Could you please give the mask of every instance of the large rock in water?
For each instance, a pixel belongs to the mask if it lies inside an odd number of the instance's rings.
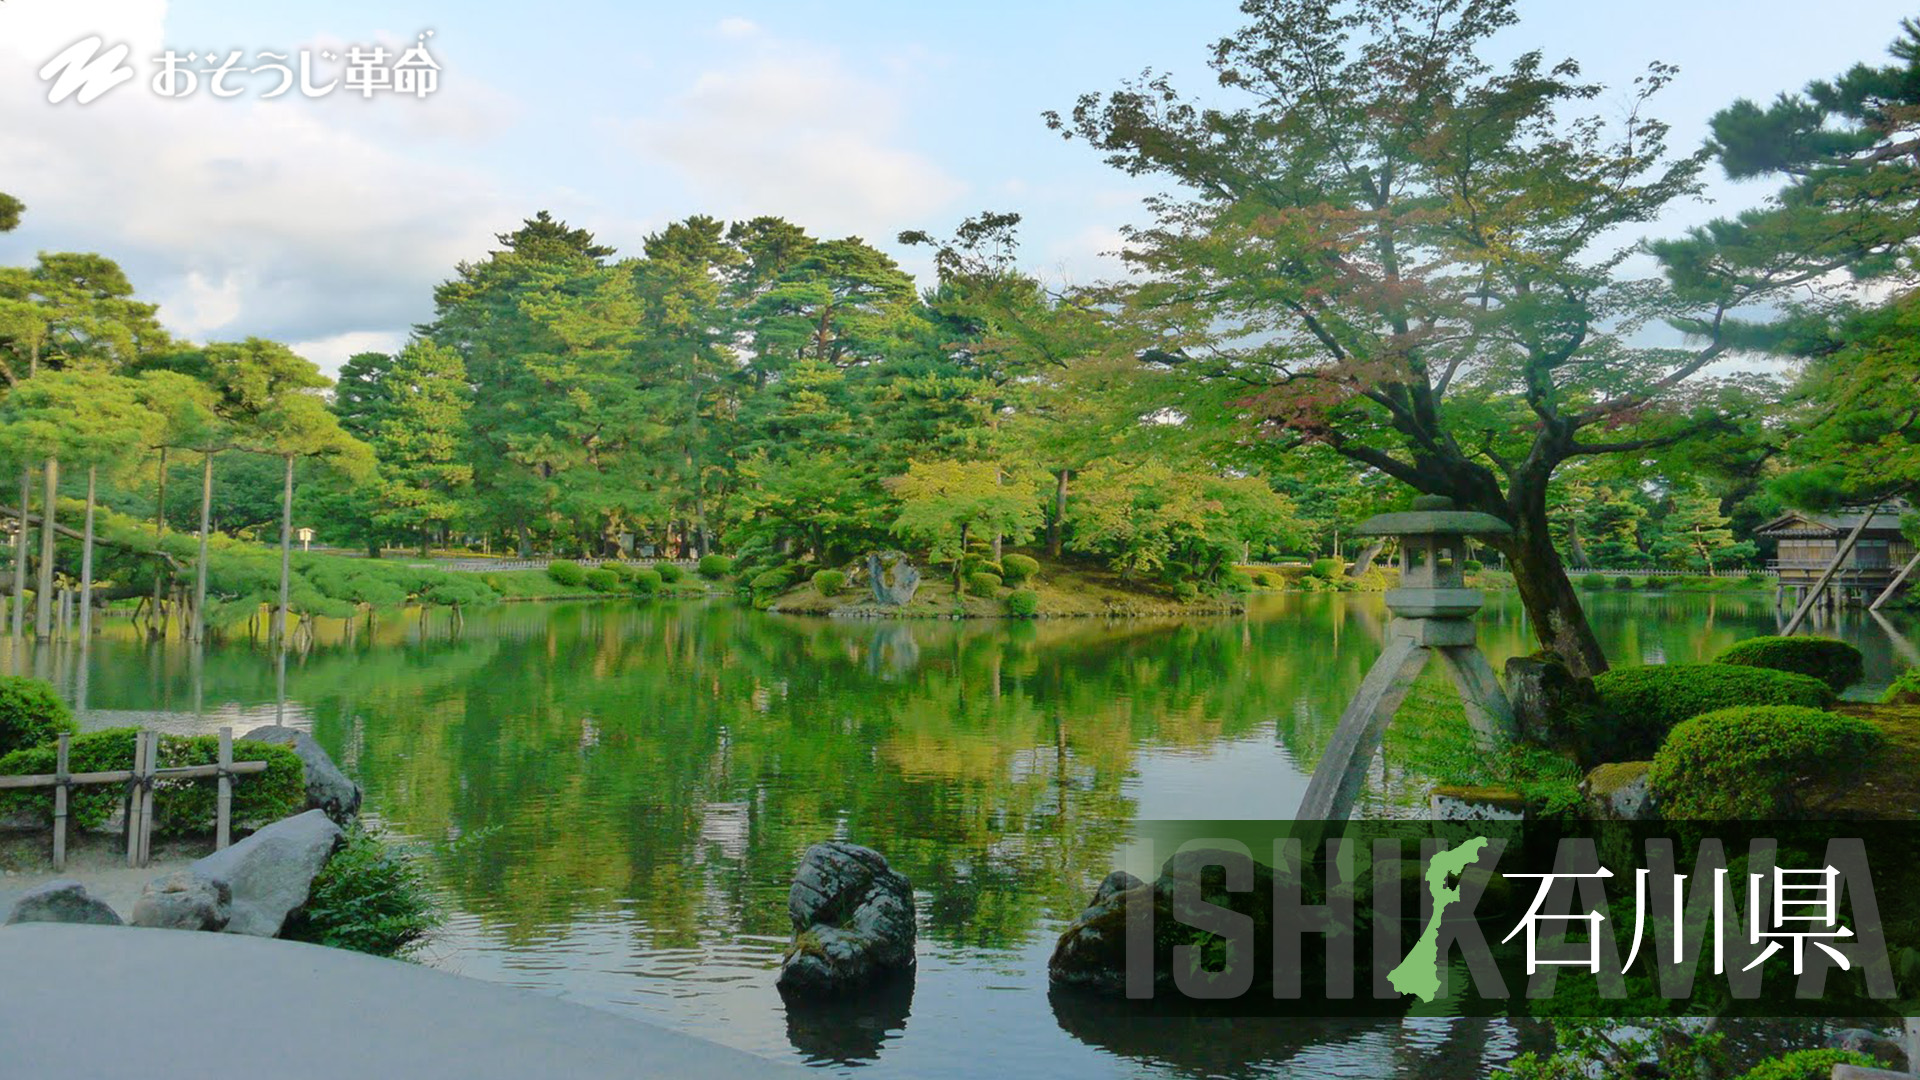
[[[1858,1028],[1846,1028],[1830,1034],[1826,1042],[1827,1047],[1865,1054],[1873,1058],[1888,1069],[1903,1074],[1907,1071],[1908,1057],[1906,1050],[1900,1041],[1870,1029]]]
[[[1115,996],[1126,993],[1128,908],[1130,904],[1152,911],[1155,992],[1172,989],[1172,949],[1192,941],[1192,931],[1175,918],[1175,886],[1182,881],[1199,881],[1202,900],[1252,917],[1255,937],[1254,957],[1256,986],[1271,982],[1273,971],[1273,868],[1253,860],[1253,890],[1229,892],[1224,888],[1224,871],[1217,865],[1222,852],[1201,849],[1181,852],[1167,860],[1157,880],[1150,884],[1120,870],[1103,879],[1088,908],[1061,934],[1048,965],[1050,985]]]
[[[188,873],[226,889],[231,898],[230,915],[224,932],[266,937],[278,936],[288,916],[307,904],[313,881],[343,841],[343,831],[320,810],[315,809],[270,825],[228,848],[192,863]]]
[[[244,739],[291,747],[303,763],[308,808],[324,810],[334,821],[344,824],[356,816],[363,800],[362,790],[341,771],[326,752],[308,733],[280,725],[264,725],[244,734]]]
[[[111,907],[89,894],[80,882],[68,880],[56,880],[37,887],[20,896],[6,920],[6,924],[37,922],[107,925],[123,925],[123,921]]]
[[[224,883],[211,881],[183,869],[149,881],[133,908],[131,923],[137,927],[216,932],[223,930],[228,924],[231,912],[231,893]]]
[[[869,552],[867,564],[869,582],[876,603],[889,606],[904,606],[912,601],[921,579],[920,573],[906,554],[898,551]]]
[[[914,900],[908,880],[890,868],[885,858],[873,849],[834,840],[809,847],[790,890],[789,909],[794,934],[776,983],[783,993],[834,993],[860,988],[914,967],[916,932]]]

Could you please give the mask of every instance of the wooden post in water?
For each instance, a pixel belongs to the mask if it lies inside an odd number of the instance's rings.
[[[218,758],[219,772],[217,782],[216,850],[223,850],[230,845],[230,827],[232,782],[230,772],[232,764],[232,737],[233,729],[229,726],[222,726],[218,734]]]
[[[69,808],[69,795],[70,735],[62,732],[57,738],[54,801],[53,868],[57,871],[64,869],[66,854],[66,837]]]
[[[1887,601],[1891,599],[1917,567],[1920,567],[1920,550],[1908,561],[1897,575],[1869,606],[1869,611],[1877,612]]]

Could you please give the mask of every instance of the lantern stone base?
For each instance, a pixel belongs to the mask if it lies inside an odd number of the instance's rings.
[[[1384,598],[1388,609],[1397,615],[1409,618],[1435,618],[1464,619],[1471,616],[1481,608],[1484,599],[1480,590],[1467,588],[1396,588],[1386,592]]]
[[[1477,639],[1475,624],[1471,620],[1431,618],[1397,618],[1392,621],[1391,630],[1392,636],[1412,638],[1416,644],[1431,647],[1456,646],[1473,646]]]
[[[1517,730],[1512,708],[1486,657],[1475,644],[1474,624],[1468,619],[1404,618],[1394,620],[1392,636],[1345,710],[1312,777],[1296,817],[1301,820],[1344,820],[1350,817],[1389,722],[1427,663],[1437,656],[1453,681],[1480,749],[1488,753],[1512,741]]]

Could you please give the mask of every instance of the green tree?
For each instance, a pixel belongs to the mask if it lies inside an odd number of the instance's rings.
[[[160,419],[141,403],[136,381],[97,370],[71,369],[44,373],[14,388],[0,404],[0,456],[8,460],[45,460],[48,485],[43,510],[42,545],[36,601],[35,635],[45,641],[52,633],[51,609],[55,564],[55,510],[59,461],[86,467],[87,478],[81,570],[83,635],[91,631],[90,608],[93,572],[94,517],[99,467],[123,466],[152,440]]]
[[[427,553],[433,528],[451,523],[460,515],[474,471],[465,461],[469,396],[464,366],[457,352],[427,341],[414,341],[397,354],[382,380],[385,405],[370,441],[383,469],[377,482],[382,508],[375,518],[379,524],[418,535],[423,558]]]
[[[1132,233],[1128,259],[1149,279],[1134,292],[1134,308],[1166,336],[1147,362],[1236,386],[1246,420],[1293,440],[1317,442],[1417,489],[1503,518],[1515,531],[1500,541],[1537,636],[1583,675],[1607,666],[1554,544],[1546,497],[1556,469],[1571,459],[1617,453],[1646,454],[1724,423],[1716,409],[1695,410],[1681,387],[1731,346],[1720,330],[1729,311],[1765,300],[1791,279],[1769,273],[1712,294],[1654,287],[1622,273],[1630,251],[1608,242],[1696,190],[1705,154],[1669,156],[1664,125],[1643,112],[1672,71],[1656,64],[1637,83],[1627,115],[1617,122],[1568,114],[1604,93],[1569,60],[1553,64],[1531,51],[1498,69],[1480,56],[1488,40],[1517,21],[1510,0],[1461,5],[1447,0],[1251,0],[1248,24],[1213,50],[1220,85],[1245,103],[1222,109],[1193,104],[1155,73],[1106,96],[1087,95],[1053,126],[1103,149],[1118,169],[1174,180],[1189,196],[1151,199],[1158,222]],[[1661,318],[1682,320],[1699,338],[1686,348],[1648,346],[1638,330]]]
[[[490,526],[514,533],[522,554],[530,554],[535,529],[563,535],[568,548],[599,548],[623,517],[653,500],[633,454],[634,445],[658,439],[667,426],[649,412],[632,370],[641,312],[632,269],[604,263],[611,250],[542,212],[515,232],[498,235],[503,246],[482,263],[462,264],[453,278],[436,289],[436,317],[424,336],[459,353],[476,392],[470,412],[470,459],[474,470],[475,512]]]
[[[1704,568],[1710,575],[1716,564],[1751,556],[1755,550],[1751,541],[1737,541],[1729,527],[1730,519],[1721,512],[1719,499],[1696,485],[1686,485],[1672,492],[1666,514],[1660,520],[1658,534],[1652,546],[1652,555],[1671,566]]]
[[[933,562],[951,562],[958,591],[962,561],[971,538],[998,535],[1022,544],[1042,522],[1037,490],[1029,477],[1010,473],[996,462],[940,461],[913,461],[905,474],[891,479],[888,485],[901,506],[892,526],[897,534],[920,542]]]

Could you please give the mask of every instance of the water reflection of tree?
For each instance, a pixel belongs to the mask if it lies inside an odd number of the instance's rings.
[[[475,835],[444,858],[448,883],[463,903],[523,940],[586,909],[627,908],[654,947],[692,946],[713,927],[782,935],[786,880],[805,845],[824,836],[845,835],[878,846],[924,890],[928,933],[952,942],[998,949],[1020,940],[1042,919],[1071,917],[1110,864],[1132,821],[1132,801],[1122,791],[1142,745],[1198,746],[1247,733],[1269,716],[1284,659],[1230,621],[1207,627],[1076,621],[1032,627],[944,624],[870,624],[776,620],[727,607],[556,609],[538,633],[478,633],[421,647],[433,662],[414,663],[408,650],[357,650],[336,660],[317,653],[299,676],[323,742],[351,750],[382,814],[429,836]]]
[[[717,932],[785,936],[785,883],[809,842],[839,834],[879,846],[925,890],[929,933],[943,940],[985,947],[1008,946],[1044,920],[1070,918],[1111,865],[1135,813],[1128,785],[1146,752],[1195,750],[1251,738],[1270,724],[1295,761],[1309,768],[1384,633],[1377,596],[1265,597],[1248,618],[1198,621],[870,622],[780,619],[724,605],[518,605],[474,617],[460,636],[392,617],[353,637],[328,640],[297,661],[289,680],[322,741],[369,786],[376,809],[404,828],[436,839],[470,837],[440,860],[457,899],[521,942],[584,911],[629,911],[648,944],[694,946]],[[1764,628],[1766,601],[1720,597],[1715,629],[1702,633],[1702,597],[1594,596],[1595,623],[1614,656],[1693,659]],[[193,666],[184,652],[111,640],[106,636],[91,688],[98,702],[190,709]],[[272,701],[273,667],[247,648],[210,649],[199,672],[209,703]],[[1496,600],[1481,617],[1481,638],[1497,661],[1526,646],[1517,607]]]

